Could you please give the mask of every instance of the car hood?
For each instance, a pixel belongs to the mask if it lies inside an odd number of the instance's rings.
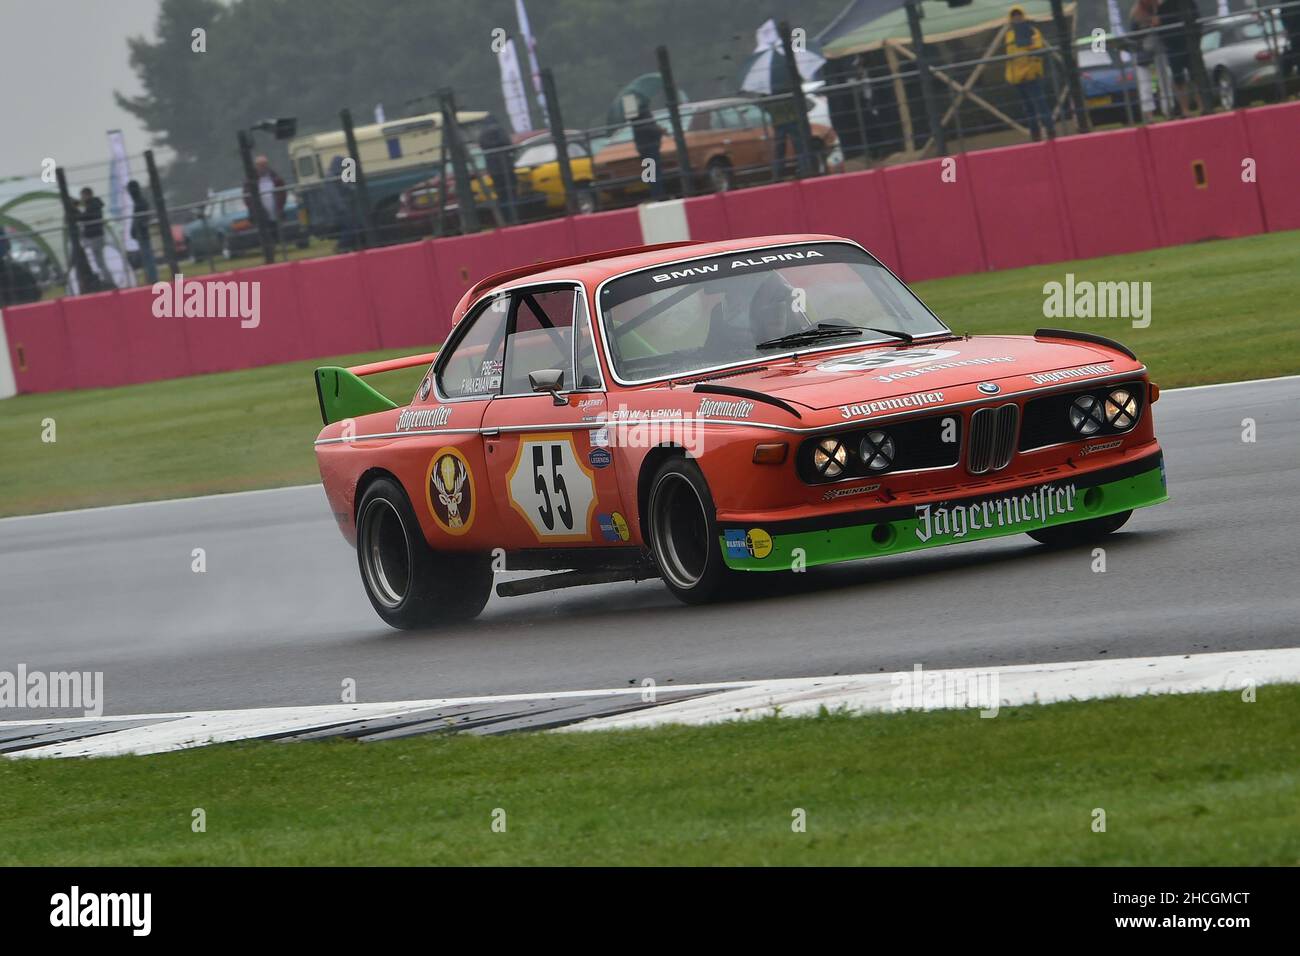
[[[1064,381],[1081,380],[1142,369],[1142,364],[1106,346],[1062,340],[1042,340],[1024,336],[983,336],[907,346],[876,346],[806,355],[794,360],[785,359],[739,374],[726,374],[708,381],[709,385],[760,392],[804,408],[823,409],[925,394],[933,404],[1039,388]]]

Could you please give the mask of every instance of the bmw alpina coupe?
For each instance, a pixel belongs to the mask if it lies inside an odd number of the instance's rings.
[[[497,583],[498,595],[657,575],[682,602],[701,603],[717,597],[745,575],[790,570],[1022,533],[1052,547],[1087,541],[1123,526],[1134,509],[1166,500],[1165,472],[1149,411],[1159,392],[1130,350],[1098,335],[1048,328],[1026,336],[968,336],[952,332],[893,273],[856,243],[831,236],[789,235],[717,242],[657,245],[542,263],[489,276],[470,288],[455,309],[453,331],[439,352],[351,368],[318,368],[315,379],[324,425],[315,448],[327,497],[344,536],[356,545],[362,582],[377,613],[393,627],[418,628],[479,614],[501,569],[553,572]],[[429,367],[409,405],[398,407],[362,381],[370,373],[415,366]]]

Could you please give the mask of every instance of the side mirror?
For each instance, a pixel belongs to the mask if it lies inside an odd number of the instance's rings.
[[[559,393],[563,387],[564,372],[560,369],[542,369],[529,373],[529,381],[532,391],[536,393],[550,393],[556,406],[566,405],[566,401]]]

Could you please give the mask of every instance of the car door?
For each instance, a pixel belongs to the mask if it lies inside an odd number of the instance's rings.
[[[492,497],[481,429],[484,413],[500,387],[508,301],[507,296],[490,297],[475,305],[458,325],[433,366],[432,379],[422,383],[414,399],[398,420],[397,430],[412,437],[398,444],[407,460],[400,476],[434,548],[491,550],[499,541],[499,519]]]
[[[593,345],[589,308],[583,287],[573,282],[523,287],[512,291],[500,394],[489,403],[483,422],[485,452],[497,511],[501,516],[502,546],[508,550],[620,544],[628,539],[614,457],[609,446],[605,389]],[[532,391],[529,374],[558,369],[564,374],[562,390],[554,394]]]

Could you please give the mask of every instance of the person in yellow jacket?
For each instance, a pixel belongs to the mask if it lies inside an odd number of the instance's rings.
[[[1037,142],[1041,137],[1041,128],[1045,128],[1049,137],[1055,137],[1054,123],[1044,88],[1044,54],[1047,47],[1041,32],[1025,15],[1024,9],[1017,4],[1009,9],[1009,23],[1005,38],[1005,49],[1008,59],[1005,66],[1005,80],[1015,87],[1024,106],[1032,139]]]

